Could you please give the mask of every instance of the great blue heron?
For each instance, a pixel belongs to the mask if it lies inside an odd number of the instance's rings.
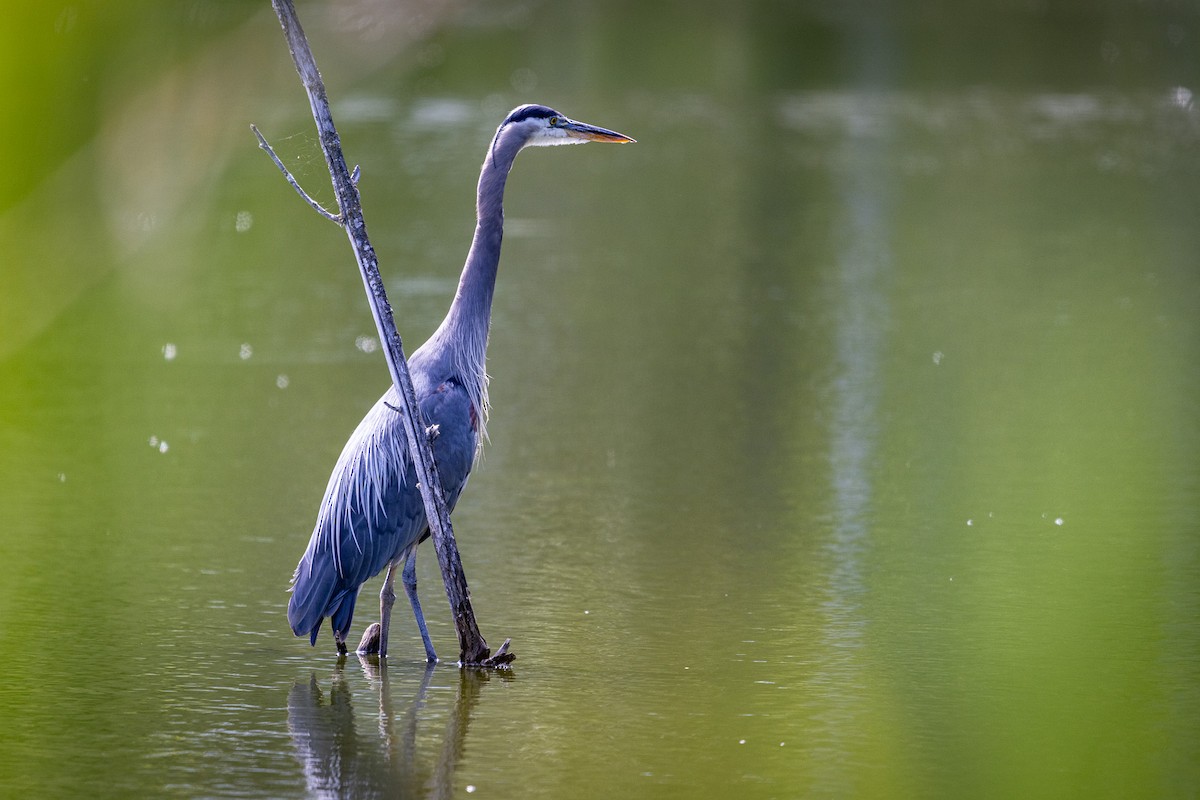
[[[437,661],[417,596],[415,564],[416,547],[429,535],[426,515],[397,407],[401,404],[393,386],[369,410],[347,442],[331,474],[309,544],[294,574],[287,618],[295,635],[309,635],[314,646],[324,617],[330,617],[337,651],[343,654],[361,584],[388,568],[380,596],[381,627],[378,650],[385,657],[396,569],[403,562],[402,580],[415,615],[428,661]],[[437,330],[408,360],[422,416],[434,435],[434,454],[448,506],[454,508],[483,440],[488,404],[485,358],[492,301],[503,235],[503,196],[506,180],[517,154],[525,147],[583,143],[589,141],[622,143],[635,141],[622,134],[575,121],[544,105],[523,105],[513,110],[499,126],[484,158],[478,185],[476,230],[451,307]]]

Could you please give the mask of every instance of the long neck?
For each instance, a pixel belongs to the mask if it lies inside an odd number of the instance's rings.
[[[485,387],[485,358],[493,297],[503,234],[503,194],[508,173],[522,142],[501,132],[486,155],[479,179],[477,195],[477,222],[471,247],[450,309],[434,337],[442,353],[448,357],[450,367],[463,379]]]
[[[454,299],[444,324],[454,336],[449,342],[474,345],[481,351],[485,349],[503,235],[503,196],[507,175],[512,163],[511,157],[501,160],[498,153],[494,163],[490,153],[484,163],[479,180],[477,198],[477,221],[472,242]]]

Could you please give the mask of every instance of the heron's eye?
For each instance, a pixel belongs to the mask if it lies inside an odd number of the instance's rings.
[[[551,127],[557,127],[559,123],[559,118],[555,116],[551,116],[548,121]]]

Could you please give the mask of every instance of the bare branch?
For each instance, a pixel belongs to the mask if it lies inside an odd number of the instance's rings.
[[[302,188],[255,125],[251,124],[251,128],[258,140],[260,148],[265,151],[280,170],[287,181],[304,200],[317,212],[334,223],[340,225],[344,222],[341,217],[326,210]]]
[[[332,117],[324,84],[291,0],[272,0],[297,70],[306,91],[341,213],[335,219],[347,233],[358,264],[392,378],[401,402],[401,416],[434,544],[460,644],[460,665],[503,667],[515,657],[506,647],[493,656],[477,625],[433,454],[431,435],[422,418],[408,366],[379,271],[375,252],[368,238],[355,176],[348,169]]]

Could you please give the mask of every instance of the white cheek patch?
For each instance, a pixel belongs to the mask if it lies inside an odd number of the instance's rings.
[[[578,138],[569,136],[565,130],[560,128],[551,128],[547,127],[542,129],[532,137],[528,144],[531,146],[552,146],[585,143],[585,139]]]

